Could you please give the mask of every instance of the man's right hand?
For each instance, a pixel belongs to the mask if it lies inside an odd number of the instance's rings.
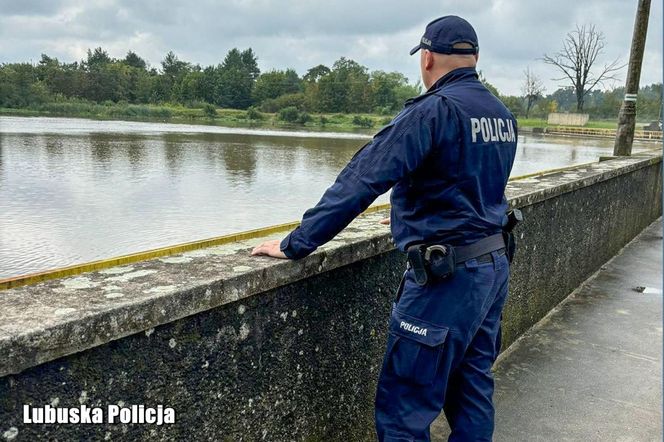
[[[390,225],[390,218],[388,217],[389,218],[385,218],[379,221],[380,223],[381,224],[386,225]]]

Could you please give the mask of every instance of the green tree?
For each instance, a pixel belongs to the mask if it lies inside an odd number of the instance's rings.
[[[568,112],[575,109],[576,105],[576,98],[575,91],[573,87],[566,87],[562,88],[559,88],[546,98],[554,99],[558,104],[558,112]]]
[[[662,116],[662,83],[656,83],[640,88],[637,100],[637,117],[643,120],[661,120]]]
[[[163,74],[173,82],[177,80],[182,77],[189,71],[190,67],[189,63],[185,62],[181,60],[171,51],[169,51],[161,62]]]
[[[179,99],[181,92],[181,81],[191,69],[191,65],[188,63],[179,59],[172,51],[169,51],[161,62],[163,75],[163,79],[159,85],[159,94],[163,100],[171,100],[176,101]]]
[[[321,64],[311,68],[307,71],[307,73],[303,76],[303,80],[307,82],[317,82],[326,75],[330,74],[331,70],[326,66]]]
[[[209,66],[202,70],[202,76],[200,80],[201,98],[206,102],[221,105],[220,95],[219,97],[221,75],[220,74],[220,67]]]
[[[256,57],[250,48],[241,52],[237,48],[233,48],[227,54],[219,69],[218,94],[218,100],[222,106],[226,107],[244,109],[248,108],[252,103],[252,92],[255,80],[259,74]]]
[[[141,70],[146,70],[147,66],[146,61],[139,56],[134,52],[130,50],[127,53],[123,61],[127,65],[135,68]]]
[[[396,72],[387,73],[382,71],[373,71],[371,75],[370,83],[372,107],[373,109],[382,108],[391,111],[398,109],[403,103],[404,99],[401,100],[403,93],[400,94],[400,88],[408,85],[407,79],[403,74]],[[411,97],[418,94],[413,90],[407,92]]]
[[[134,68],[131,70],[129,82],[129,87],[130,93],[129,100],[133,103],[148,103],[152,102],[155,81],[157,77],[157,74],[148,72]]]
[[[87,49],[87,59],[85,63],[88,69],[105,65],[112,62],[110,57],[107,52],[100,47],[98,47],[93,50]]]
[[[352,60],[342,57],[334,63],[330,73],[321,77],[318,82],[318,105],[320,110],[328,112],[366,112],[370,110],[371,100],[371,95],[367,68]]]
[[[301,81],[296,72],[292,69],[287,69],[286,71],[274,70],[263,73],[258,77],[254,86],[252,94],[253,98],[256,103],[261,103],[268,99],[273,99],[283,95],[297,93],[301,91]]]
[[[204,74],[201,70],[196,70],[186,73],[180,84],[179,102],[191,103],[191,102],[204,99],[204,95],[202,89]]]
[[[410,98],[415,97],[421,94],[423,90],[423,86],[419,78],[415,85],[408,84],[404,84],[397,87],[395,91],[396,100],[400,107],[405,101]]]
[[[57,58],[52,58],[42,53],[41,59],[36,68],[38,78],[47,85],[49,91],[53,94],[59,94],[68,97],[79,96],[83,88],[85,80],[85,73],[79,67],[77,63],[69,65],[60,63]]]
[[[500,96],[499,98],[503,103],[516,117],[520,117],[525,115],[524,102],[521,97],[513,96]]]
[[[39,82],[36,71],[32,65],[28,63],[16,63],[12,64],[6,64],[2,66],[2,74],[0,77],[0,102],[2,106],[15,108],[26,107],[40,102],[38,97],[34,95],[35,90],[33,85]]]
[[[260,74],[260,70],[258,67],[258,63],[256,55],[251,48],[248,48],[241,52],[242,65],[244,69],[248,74],[252,81],[256,80]]]

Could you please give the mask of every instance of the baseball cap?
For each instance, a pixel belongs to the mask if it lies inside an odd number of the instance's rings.
[[[478,40],[475,31],[470,23],[460,17],[452,15],[448,15],[434,20],[427,25],[424,33],[419,44],[410,51],[411,56],[420,49],[427,49],[437,53],[448,54],[475,54],[479,52]],[[453,46],[458,43],[469,43],[473,48],[454,48]]]

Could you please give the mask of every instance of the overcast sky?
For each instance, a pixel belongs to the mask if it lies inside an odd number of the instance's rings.
[[[157,67],[167,51],[172,49],[181,59],[203,65],[218,64],[230,48],[253,48],[258,57],[261,70],[291,67],[303,75],[308,68],[320,64],[330,65],[341,56],[351,58],[373,70],[401,71],[413,82],[419,78],[418,56],[408,56],[408,50],[418,43],[426,23],[439,16],[455,13],[473,23],[479,37],[480,51],[479,69],[502,93],[519,94],[524,69],[528,66],[543,79],[549,93],[562,84],[551,79],[559,76],[551,67],[538,60],[543,54],[557,51],[565,34],[577,24],[592,23],[606,35],[606,52],[600,61],[605,62],[620,57],[625,63],[628,59],[637,0],[457,0],[435,1],[342,0],[338,1],[295,0],[285,1],[253,0],[210,0],[198,1],[146,0],[0,0],[0,62],[38,61],[42,52],[68,62],[83,58],[87,49],[102,46],[114,57],[123,57],[130,48]],[[653,0],[641,84],[662,82],[662,1]],[[624,69],[619,82],[607,83],[607,87],[624,84]]]

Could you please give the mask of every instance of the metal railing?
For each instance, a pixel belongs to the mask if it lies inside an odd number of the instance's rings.
[[[549,134],[576,135],[598,136],[602,137],[613,138],[616,136],[616,129],[598,128],[575,127],[567,126],[550,126],[545,128],[545,132]],[[662,131],[635,130],[634,137],[635,140],[662,140]]]

